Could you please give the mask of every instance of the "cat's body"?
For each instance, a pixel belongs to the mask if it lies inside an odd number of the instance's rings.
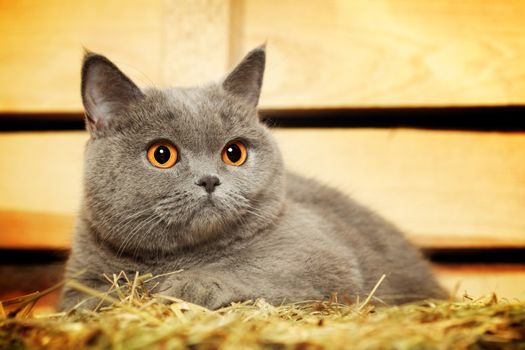
[[[236,301],[261,298],[273,303],[326,298],[333,292],[350,296],[365,296],[375,285],[383,273],[387,275],[375,294],[389,304],[444,296],[421,256],[392,225],[340,193],[310,180],[284,172],[279,150],[268,130],[258,119],[256,109],[264,66],[264,50],[260,48],[251,52],[237,68],[221,83],[198,88],[141,91],[104,57],[89,54],[85,60],[83,72],[83,96],[92,137],[87,146],[84,199],[66,272],[70,276],[83,269],[88,270],[78,278],[91,287],[104,290],[109,286],[101,274],[110,275],[121,271],[161,274],[183,269],[162,279],[157,291],[214,308]],[[166,168],[152,167],[149,150],[160,143],[174,145],[177,155],[176,163]],[[65,288],[62,307],[71,307],[84,297],[78,291]],[[238,142],[248,156],[240,160],[239,148],[232,158],[238,165],[223,157],[230,157]]]

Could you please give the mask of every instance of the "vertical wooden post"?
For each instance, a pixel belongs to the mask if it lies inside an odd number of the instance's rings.
[[[234,37],[238,27],[238,14],[236,10],[239,5],[239,1],[231,0],[165,0],[163,17],[162,81],[163,85],[192,85],[218,79],[230,68],[232,57],[236,55],[237,45]]]

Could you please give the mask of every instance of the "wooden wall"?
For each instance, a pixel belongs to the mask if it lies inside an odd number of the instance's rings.
[[[291,0],[129,0],[124,7],[118,0],[67,1],[59,0],[0,0],[0,25],[3,53],[0,57],[0,85],[4,87],[0,94],[0,112],[77,112],[81,110],[78,67],[83,47],[106,54],[142,85],[184,85],[202,83],[219,77],[250,49],[264,42],[268,42],[268,66],[261,106],[265,109],[327,108],[357,106],[377,107],[523,104],[525,100],[525,25],[525,4],[519,0],[492,1],[488,0],[444,0],[430,1],[408,0],[308,0],[299,2]]]
[[[525,247],[525,166],[525,134],[401,129],[286,128],[273,130],[281,147],[286,165],[290,170],[315,178],[338,188],[375,209],[404,229],[412,241],[425,248],[488,248]],[[0,134],[0,157],[3,169],[0,186],[0,229],[4,234],[0,247],[18,246],[28,248],[41,247],[68,248],[70,225],[80,202],[84,144],[89,136],[83,131],[61,132],[21,132]],[[49,229],[63,227],[44,241],[41,236],[42,224]]]
[[[525,2],[517,0],[498,1],[340,0],[275,1],[235,0],[129,0],[124,7],[120,1],[0,0],[0,49],[0,130],[6,130],[14,123],[18,132],[0,131],[0,249],[52,249],[69,247],[71,230],[80,199],[83,147],[88,135],[74,126],[75,130],[52,131],[79,124],[82,113],[79,92],[80,61],[85,48],[107,55],[141,86],[197,85],[222,76],[250,49],[266,41],[269,55],[260,108],[278,123],[283,116],[295,118],[295,128],[278,128],[274,130],[289,169],[317,178],[357,198],[400,226],[414,243],[430,251],[514,249],[525,249],[525,132],[519,128],[507,133],[496,130],[512,129],[496,108],[525,103]],[[518,262],[486,262],[482,265],[435,264],[436,272],[450,289],[460,281],[473,295],[498,291],[508,296],[525,296],[525,267]],[[388,113],[393,108],[438,108],[445,107],[496,107],[495,112],[481,115],[490,120],[488,131],[475,131],[464,123],[455,131],[455,121],[449,119],[447,131],[396,127],[402,112]],[[361,116],[358,128],[313,128],[309,112],[315,110],[319,126],[338,109],[338,119],[352,121],[354,109],[379,110],[386,126],[378,129]],[[418,113],[416,118],[423,124],[436,124],[445,113]]]

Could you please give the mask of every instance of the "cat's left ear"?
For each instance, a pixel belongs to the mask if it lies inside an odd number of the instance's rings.
[[[255,108],[258,103],[261,91],[262,84],[265,66],[266,53],[265,52],[265,45],[262,45],[249,52],[243,59],[223,81],[222,86],[226,91],[238,97],[249,105]]]
[[[87,127],[93,136],[98,136],[105,135],[113,129],[118,119],[125,115],[129,107],[144,96],[140,89],[123,73],[119,70],[117,66],[104,56],[87,51],[84,57],[82,69],[81,84],[82,101],[86,110]]]

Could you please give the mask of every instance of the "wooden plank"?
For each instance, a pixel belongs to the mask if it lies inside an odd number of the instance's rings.
[[[84,47],[107,56],[141,86],[183,85],[203,83],[210,79],[219,79],[226,71],[231,57],[230,26],[234,4],[234,0],[135,0],[127,1],[124,7],[119,0],[96,0],[88,2],[52,0],[46,1],[18,1],[0,0],[0,31],[4,32],[0,48],[7,54],[0,55],[0,84],[3,88],[0,93],[0,112],[6,113],[19,112],[79,112],[82,108],[79,94],[81,58]]]
[[[231,39],[232,14],[236,13],[234,9],[236,5],[233,0],[170,0],[164,2],[165,6],[163,21],[165,47],[163,55],[162,78],[164,85],[178,85],[185,86],[199,84],[218,79],[226,72],[230,65],[231,51],[235,46]]]
[[[74,225],[74,213],[62,214],[6,210],[0,210],[0,232],[2,232],[0,240],[0,248],[15,249],[24,249],[45,250],[54,249],[61,250],[70,248]]]
[[[237,56],[264,41],[268,41],[268,63],[261,105],[265,108],[319,108],[332,107],[490,105],[523,104],[525,100],[525,29],[523,22],[525,16],[525,2],[518,0],[499,1],[479,0],[454,1],[384,0],[371,1],[321,0],[302,1],[300,6],[293,0],[272,0],[268,1],[246,0],[243,4],[243,23],[239,39],[242,43]]]
[[[339,188],[369,206],[401,227],[414,242],[421,246],[432,248],[493,247],[525,247],[525,164],[525,133],[510,133],[364,129],[275,129],[274,133],[281,146],[287,168]],[[56,132],[52,133],[20,133],[0,134],[0,233],[0,247],[6,247],[6,236],[33,230],[36,241],[24,243],[31,247],[38,246],[40,237],[45,241],[49,231],[40,228],[33,216],[40,216],[40,220],[54,223],[58,227],[52,234],[58,237],[52,242],[68,242],[69,228],[80,201],[83,146],[88,136],[83,132]],[[17,219],[8,219],[15,212]]]
[[[477,298],[495,293],[500,299],[503,298],[525,300],[525,265],[519,264],[497,264],[461,265],[433,264],[433,269],[439,281],[447,290],[456,292],[456,297],[461,299],[463,295],[467,295],[472,298]]]
[[[130,0],[123,6],[122,2],[117,0],[96,0],[87,2],[54,0],[40,1],[25,0],[21,1],[0,0],[0,30],[3,34],[0,46],[3,53],[0,57],[0,111],[5,112],[43,112],[62,112],[81,111],[80,92],[80,65],[84,47],[108,55],[125,71],[140,83],[149,85],[160,82],[162,57],[162,0]]]
[[[83,149],[88,137],[86,132],[28,132],[26,133],[8,133],[0,134],[0,209],[8,210],[39,213],[62,214],[75,214],[79,206],[82,186]]]
[[[525,168],[523,160],[525,156],[525,133],[430,131],[395,129],[283,129],[276,132],[287,166],[291,169],[339,188],[399,225],[418,245],[432,247],[483,247],[525,245]]]
[[[0,0],[0,29],[2,33],[0,64],[0,112],[80,112],[79,75],[82,46],[106,54],[141,85],[193,85],[220,78],[247,50],[268,41],[268,65],[261,105],[265,109],[288,109],[390,106],[504,105],[525,103],[525,29],[522,23],[525,13],[525,3],[518,0],[501,2],[469,0],[460,2],[455,1],[379,0],[375,1],[311,0],[302,2],[300,7],[295,1],[217,0],[129,0],[124,7],[118,0],[96,0],[88,2],[50,0],[43,2],[27,0],[19,1]]]

